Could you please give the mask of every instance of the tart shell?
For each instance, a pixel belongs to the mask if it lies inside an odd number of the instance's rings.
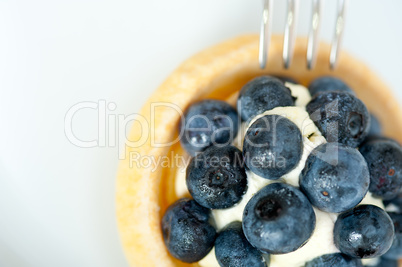
[[[264,74],[289,76],[306,85],[315,78],[325,75],[338,76],[350,86],[373,114],[377,116],[382,124],[385,135],[402,142],[402,111],[396,98],[384,82],[361,61],[344,52],[340,56],[337,69],[333,70],[329,69],[329,45],[321,42],[314,70],[307,70],[306,61],[307,39],[301,38],[297,39],[292,63],[289,69],[284,70],[282,60],[283,36],[272,36],[267,67],[263,71],[258,68],[258,35],[247,35],[238,37],[206,49],[187,60],[173,72],[148,100],[137,117],[142,127],[135,122],[127,139],[136,144],[127,145],[118,169],[116,198],[118,227],[122,244],[130,266],[197,266],[197,264],[184,264],[172,258],[166,249],[163,241],[161,229],[161,218],[169,205],[180,197],[175,194],[175,176],[178,166],[174,162],[178,154],[185,159],[189,158],[178,142],[178,125],[180,118],[180,110],[185,110],[190,104],[199,99],[212,98],[225,100],[234,105],[238,92],[244,84],[254,77]],[[170,162],[158,167],[150,166],[148,161],[162,159]],[[169,103],[163,106],[159,103]],[[171,143],[171,145],[159,145]]]

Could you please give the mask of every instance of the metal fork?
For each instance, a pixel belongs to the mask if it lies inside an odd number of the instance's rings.
[[[295,41],[296,39],[296,27],[298,12],[299,0],[288,0],[286,22],[284,38],[283,55],[284,68],[289,68],[292,60]],[[313,0],[311,21],[308,39],[307,53],[306,57],[307,61],[307,68],[310,69],[314,68],[316,60],[317,53],[319,46],[319,34],[321,21],[322,5],[322,0]],[[259,58],[260,68],[265,68],[268,58],[268,53],[271,34],[272,18],[273,4],[273,0],[264,0],[264,5],[260,32],[259,53]],[[331,48],[329,61],[331,69],[335,68],[337,63],[344,30],[347,0],[338,0],[338,8],[334,34]]]

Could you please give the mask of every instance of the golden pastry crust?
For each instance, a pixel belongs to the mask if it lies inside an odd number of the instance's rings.
[[[315,69],[311,71],[307,70],[305,60],[307,40],[303,38],[297,39],[292,65],[287,71],[282,68],[282,36],[276,36],[272,38],[267,69],[260,70],[258,64],[258,36],[250,35],[236,38],[209,48],[190,58],[174,71],[148,100],[139,113],[149,123],[153,120],[154,128],[149,131],[138,130],[138,126],[132,128],[128,140],[139,140],[147,136],[146,142],[138,147],[126,147],[125,159],[120,161],[117,177],[116,203],[117,207],[117,219],[120,236],[130,266],[186,266],[171,257],[165,248],[160,227],[161,218],[167,206],[177,199],[174,190],[176,166],[159,167],[154,171],[150,168],[141,167],[129,160],[131,155],[152,157],[156,159],[165,156],[172,160],[175,154],[187,156],[178,143],[168,147],[156,147],[150,143],[152,138],[157,144],[171,142],[177,138],[180,115],[175,109],[167,107],[159,107],[155,115],[151,118],[151,104],[159,102],[173,103],[182,110],[198,99],[213,98],[226,100],[234,104],[235,98],[240,88],[253,77],[263,74],[283,75],[293,77],[305,85],[314,78],[324,75],[333,75],[341,78],[355,90],[357,95],[365,102],[371,112],[375,114],[382,123],[385,134],[402,142],[402,111],[396,99],[388,88],[377,76],[360,61],[345,53],[341,54],[338,67],[333,72],[328,67],[329,49],[328,44],[321,44]]]

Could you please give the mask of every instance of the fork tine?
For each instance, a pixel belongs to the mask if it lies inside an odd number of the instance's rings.
[[[283,55],[284,67],[287,68],[289,67],[292,59],[295,41],[296,35],[296,24],[297,20],[298,4],[299,0],[288,0],[287,15],[286,19],[285,34],[284,38]]]
[[[335,29],[334,36],[331,48],[330,57],[330,64],[331,70],[335,68],[337,63],[343,35],[344,31],[345,19],[347,0],[338,0],[338,12],[337,16]]]
[[[262,17],[260,33],[259,50],[259,58],[260,68],[263,69],[265,68],[268,57],[269,45],[271,36],[272,16],[273,0],[264,0],[264,7]]]
[[[316,60],[318,50],[319,46],[319,35],[321,20],[322,3],[321,0],[313,0],[312,13],[311,26],[308,39],[307,56],[307,65],[308,69],[310,69],[314,68]]]

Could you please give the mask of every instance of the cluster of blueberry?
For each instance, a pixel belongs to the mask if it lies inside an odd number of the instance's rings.
[[[295,99],[282,80],[268,76],[261,76],[247,83],[240,92],[236,110],[225,102],[216,100],[202,100],[188,108],[181,126],[184,133],[181,142],[188,153],[193,156],[186,173],[186,184],[193,199],[180,199],[169,207],[162,220],[162,231],[166,246],[173,256],[184,262],[197,262],[206,256],[215,245],[215,256],[221,266],[269,266],[269,255],[291,253],[306,244],[315,230],[316,218],[313,207],[325,212],[339,213],[334,229],[334,243],[341,253],[325,254],[305,264],[309,267],[338,266],[362,266],[361,259],[383,256],[378,266],[392,266],[402,254],[402,200],[402,148],[397,142],[387,138],[377,136],[380,132],[380,126],[377,120],[370,115],[365,106],[343,82],[335,78],[323,77],[312,82],[308,88],[313,97],[306,107],[307,112],[328,142],[317,147],[311,152],[299,177],[299,188],[280,182],[271,183],[260,190],[251,198],[244,209],[242,222],[233,222],[217,233],[210,215],[211,209],[224,209],[232,207],[240,202],[248,187],[246,171],[250,171],[265,179],[277,180],[295,168],[301,159],[303,151],[303,139],[301,131],[290,119],[277,115],[265,115],[255,120],[255,116],[277,107],[295,106]],[[387,205],[399,208],[396,213],[388,213],[375,205],[358,205],[369,191]],[[245,134],[242,152],[231,144],[239,129],[240,120],[250,124]],[[275,164],[279,158],[286,159],[282,164]]]

